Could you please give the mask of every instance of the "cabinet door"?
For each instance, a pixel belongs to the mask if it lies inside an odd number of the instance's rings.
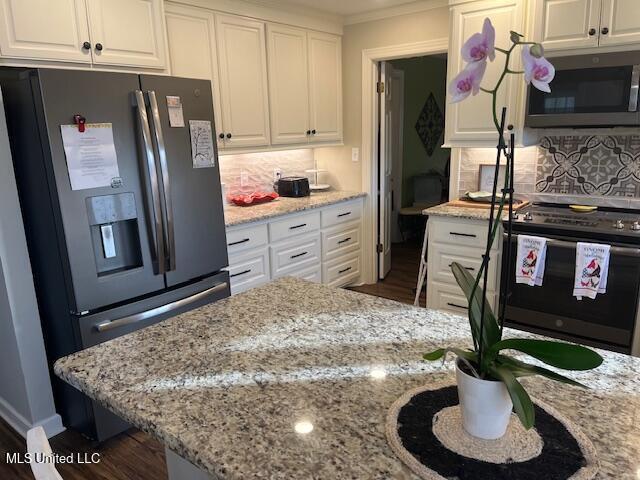
[[[162,0],[87,0],[89,21],[93,51],[93,63],[98,64],[161,68],[165,66]]]
[[[448,83],[464,68],[465,63],[460,54],[460,50],[465,41],[474,33],[480,32],[485,18],[490,18],[496,30],[496,46],[505,49],[510,48],[509,31],[523,31],[524,2],[517,0],[490,1],[474,2],[457,6],[451,9],[451,36],[447,79]],[[476,96],[471,96],[459,103],[451,104],[447,94],[445,143],[454,146],[494,146],[498,135],[493,122],[492,107],[492,96],[480,91]],[[523,124],[519,96],[524,94],[524,81],[520,75],[509,75],[503,82],[497,100],[497,108],[508,107],[507,121],[517,127]],[[497,51],[495,60],[488,63],[481,87],[493,89],[503,69],[505,56]],[[511,57],[510,67],[515,70],[521,69],[521,61],[519,52]]]
[[[216,15],[216,30],[221,90],[222,114],[226,147],[264,146],[269,144],[269,122],[265,32],[264,23],[234,16]]]
[[[341,40],[339,36],[310,31],[307,36],[308,40],[309,60],[310,124],[311,132],[310,141],[314,143],[321,142],[330,142],[341,141],[343,133],[342,126],[342,84],[341,61]]]
[[[220,91],[217,68],[218,64],[215,39],[215,21],[213,13],[200,9],[165,3],[165,16],[169,54],[170,73],[174,76],[209,80],[212,85],[215,124],[217,132],[224,132],[221,115]],[[222,147],[224,142],[217,136],[218,146]]]
[[[307,34],[305,30],[280,25],[270,24],[267,28],[267,37],[269,92],[271,144],[288,144],[307,143],[309,126],[309,100],[308,77],[307,44]]]
[[[598,45],[601,0],[536,0],[534,15],[535,32],[534,37],[536,41],[542,42],[546,50],[554,50],[584,47],[594,47]]]
[[[636,43],[640,42],[640,0],[602,0],[602,14],[600,24],[600,45],[612,45]]]
[[[83,43],[90,41],[86,15],[85,0],[0,0],[0,54],[4,57],[50,60],[91,63],[90,49],[83,49]]]

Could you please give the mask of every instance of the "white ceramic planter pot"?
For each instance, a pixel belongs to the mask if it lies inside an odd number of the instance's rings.
[[[506,431],[512,410],[512,403],[504,382],[479,379],[462,371],[457,360],[456,369],[457,384],[464,429],[472,436],[484,439],[496,439],[502,437]]]

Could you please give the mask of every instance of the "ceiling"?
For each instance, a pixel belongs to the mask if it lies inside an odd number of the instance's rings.
[[[415,2],[415,0],[320,0],[287,0],[287,3],[292,4],[322,12],[335,15],[344,16],[355,15],[369,12],[381,9]]]

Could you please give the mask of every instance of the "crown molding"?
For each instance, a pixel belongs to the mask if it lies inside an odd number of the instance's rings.
[[[346,16],[344,18],[344,25],[349,25],[369,22],[397,16],[406,15],[448,6],[449,0],[419,0],[413,2],[375,10],[368,12]]]
[[[265,21],[286,24],[339,35],[343,34],[342,24],[344,19],[340,16],[328,14],[312,9],[292,4],[284,0],[171,0],[166,3],[178,4],[202,8],[209,10],[248,17]]]

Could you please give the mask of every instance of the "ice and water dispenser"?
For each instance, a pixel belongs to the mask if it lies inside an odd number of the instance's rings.
[[[117,194],[91,197],[86,199],[87,210],[98,276],[102,276],[139,267],[143,265],[134,193],[121,193]]]

